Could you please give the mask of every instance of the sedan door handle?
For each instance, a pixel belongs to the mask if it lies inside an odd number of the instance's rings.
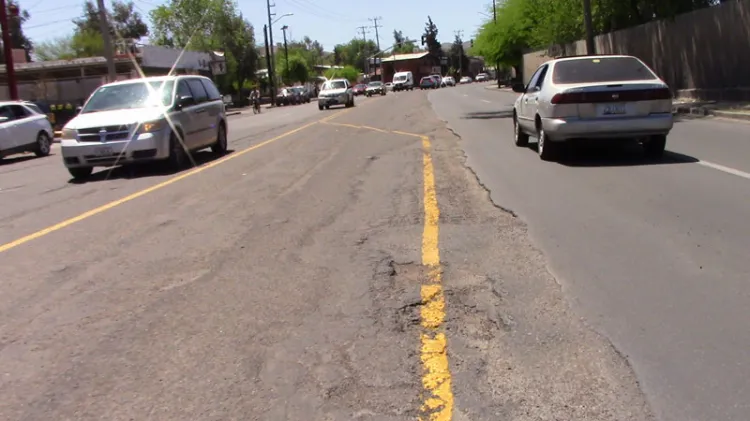
[[[196,114],[205,112],[207,110],[204,108],[200,108],[202,109],[195,110],[194,113],[196,113]]]

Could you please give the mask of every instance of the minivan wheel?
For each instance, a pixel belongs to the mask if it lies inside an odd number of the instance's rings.
[[[51,140],[48,134],[42,131],[38,134],[35,148],[34,152],[36,156],[41,157],[49,155],[51,150]]]
[[[187,159],[188,158],[187,153],[176,135],[174,133],[170,136],[169,155],[168,161],[170,167],[175,170],[179,170],[183,169],[186,165]]]
[[[82,180],[88,178],[93,172],[93,167],[78,167],[74,168],[68,168],[70,175],[76,180]]]
[[[227,143],[226,131],[224,125],[220,123],[217,135],[217,140],[215,144],[211,148],[213,153],[220,155],[226,154],[228,148]]]

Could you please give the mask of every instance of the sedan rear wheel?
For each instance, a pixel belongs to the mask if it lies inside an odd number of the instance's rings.
[[[648,158],[656,159],[660,158],[664,155],[666,143],[666,135],[658,135],[654,136],[651,136],[643,145],[645,153]]]
[[[550,141],[542,126],[538,130],[538,153],[540,158],[545,161],[551,161],[555,159],[559,145],[554,142]]]

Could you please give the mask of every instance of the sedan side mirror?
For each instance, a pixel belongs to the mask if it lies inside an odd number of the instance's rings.
[[[80,114],[82,110],[82,106],[77,106],[76,109],[76,114]]]
[[[525,85],[521,83],[514,83],[513,82],[512,87],[513,92],[520,93],[524,93],[526,89],[525,90]]]

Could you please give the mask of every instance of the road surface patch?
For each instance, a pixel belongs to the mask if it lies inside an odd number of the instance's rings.
[[[423,155],[423,183],[424,223],[421,250],[422,265],[426,270],[426,276],[420,290],[421,301],[420,322],[422,329],[420,336],[420,358],[423,370],[422,381],[423,390],[419,421],[452,421],[454,400],[452,389],[452,378],[449,365],[447,339],[443,327],[446,314],[446,305],[442,282],[442,271],[439,252],[439,220],[440,214],[436,193],[434,169],[431,153],[431,143],[428,136],[395,130],[389,131],[360,125],[322,122],[324,124],[389,133],[418,138],[422,141]]]
[[[125,203],[141,197],[199,173],[272,143],[297,133],[317,124],[330,121],[345,113],[351,111],[351,109],[346,109],[335,113],[320,120],[309,123],[247,148],[236,152],[173,177],[165,181],[136,192],[83,213],[7,243],[0,245],[0,253],[5,252],[16,247],[49,234],[106,211]]]

